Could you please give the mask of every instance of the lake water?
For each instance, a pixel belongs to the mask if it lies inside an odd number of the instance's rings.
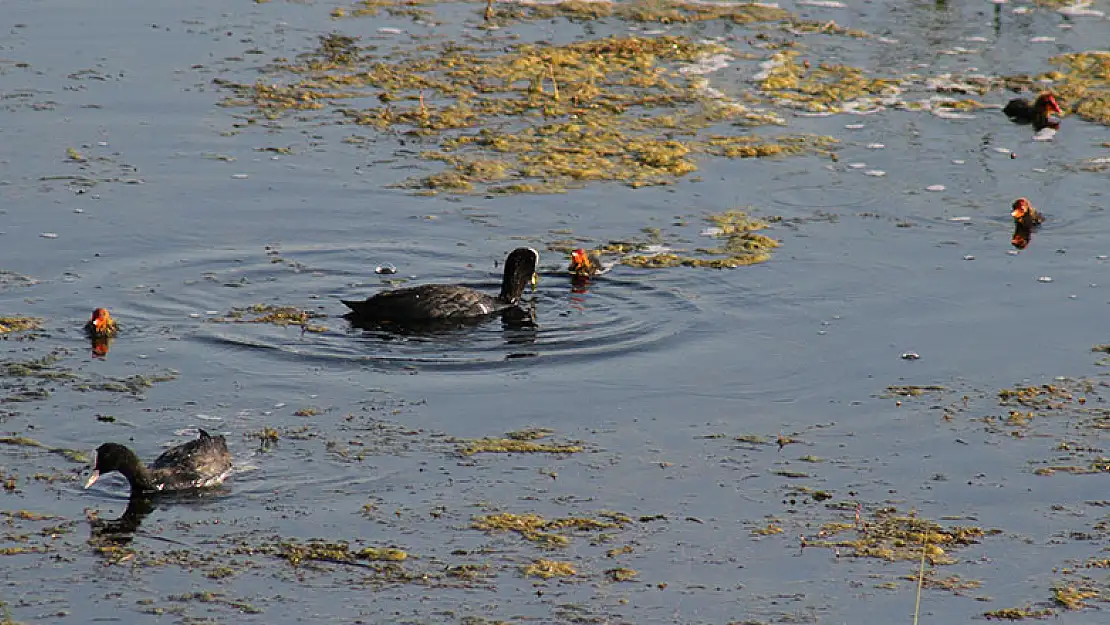
[[[1108,342],[1110,223],[1105,199],[1110,128],[1070,114],[1051,138],[1009,122],[998,108],[1014,95],[997,78],[1052,70],[1050,57],[1105,47],[1110,2],[1096,0],[1080,11],[1024,2],[783,2],[788,18],[740,23],[724,17],[691,23],[533,16],[524,4],[498,2],[491,25],[482,2],[421,3],[356,17],[351,5],[322,2],[85,3],[47,0],[4,3],[0,36],[0,316],[38,316],[41,330],[5,335],[0,465],[5,487],[0,600],[14,622],[347,623],[537,622],[594,623],[908,622],[914,613],[922,535],[934,542],[921,601],[921,622],[961,622],[1001,609],[1051,610],[1062,623],[1091,623],[1110,597],[1105,548],[1110,530],[1107,495],[1105,374],[1092,347]],[[683,37],[730,50],[699,87],[785,124],[747,128],[730,120],[687,135],[832,136],[833,148],[765,159],[692,155],[698,171],[638,189],[615,181],[559,181],[566,193],[416,193],[395,183],[445,169],[420,153],[443,148],[438,137],[351,123],[340,110],[381,108],[376,89],[266,116],[229,84],[292,84],[288,66],[332,33],[358,38],[368,69],[427,46],[468,45],[491,57],[528,42],[556,46],[610,37]],[[389,262],[410,282],[463,282],[496,291],[504,255],[523,244],[541,251],[534,329],[491,321],[474,328],[410,336],[351,328],[341,302],[388,287],[374,269]],[[117,475],[83,491],[88,466],[49,449],[90,451],[105,440],[127,443],[145,460],[196,435],[198,426],[227,436],[237,473],[215,492],[157,501],[122,532],[105,531],[87,518],[118,519],[128,506],[125,482]],[[733,269],[616,267],[581,289],[571,284],[560,242],[636,241],[686,253],[716,244],[706,219],[732,208],[771,222],[765,234],[782,242],[769,261]],[[760,89],[784,53],[899,83],[897,90],[832,103],[833,113],[816,115]],[[582,446],[578,453],[461,453],[473,440],[540,428],[540,442]],[[218,322],[234,310],[260,305],[308,310],[312,326]],[[81,327],[97,306],[108,307],[123,329],[104,358],[92,354]],[[1024,195],[1048,217],[1025,250],[1014,249],[1010,204]],[[571,564],[576,573],[546,579],[526,569],[541,559]],[[556,522],[520,531],[487,528],[525,514]],[[938,88],[970,77],[996,80],[981,94]],[[351,555],[368,546],[407,552],[401,563]],[[417,110],[417,93],[401,90],[390,111]],[[968,99],[997,108],[942,108],[943,98]],[[444,107],[443,90],[427,87],[427,107]],[[690,61],[661,68],[680,83]],[[905,396],[889,387],[940,386]],[[490,119],[497,130],[533,121]],[[1035,388],[1000,402],[1000,389]],[[958,527],[983,529],[961,545]],[[683,139],[682,127],[647,135]],[[676,115],[706,105],[682,101]]]

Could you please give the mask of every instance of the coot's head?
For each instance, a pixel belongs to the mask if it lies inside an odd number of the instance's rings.
[[[536,272],[539,260],[539,254],[535,249],[526,247],[514,249],[508,256],[505,263],[501,295],[502,299],[513,303],[517,302],[522,295],[525,288],[530,282],[534,289],[538,279]]]
[[[133,452],[125,446],[115,443],[106,443],[97,448],[92,472],[85,485],[86,489],[92,486],[102,475],[116,471],[120,471],[130,480],[138,470],[139,461]]]
[[[1021,220],[1027,215],[1032,207],[1030,203],[1026,198],[1022,197],[1015,200],[1012,206],[1011,216],[1016,220]]]
[[[1035,107],[1040,110],[1051,111],[1059,115],[1064,114],[1061,108],[1058,104],[1053,94],[1049,92],[1044,92],[1036,99]]]

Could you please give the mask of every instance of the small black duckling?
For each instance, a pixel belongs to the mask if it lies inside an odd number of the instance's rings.
[[[1011,216],[1013,217],[1016,227],[1031,229],[1040,225],[1045,221],[1045,216],[1030,204],[1029,200],[1023,197],[1015,200],[1012,206]]]
[[[1051,121],[1048,116],[1050,110],[1061,116],[1063,113],[1053,94],[1047,92],[1042,94],[1031,104],[1027,99],[1011,99],[1003,109],[1003,113],[1014,123],[1023,124],[1032,124],[1037,132],[1047,127],[1057,127],[1058,123]]]
[[[355,321],[384,322],[401,324],[478,318],[504,311],[517,305],[526,285],[530,282],[534,287],[537,280],[536,270],[539,260],[539,253],[531,248],[516,248],[506,258],[501,291],[496,297],[460,285],[431,284],[380,292],[363,301],[341,301],[352,310],[346,317]]]
[[[149,467],[144,465],[132,450],[123,445],[115,443],[105,443],[97,449],[93,472],[85,483],[85,488],[92,486],[102,474],[118,471],[124,475],[129,482],[133,497],[143,493],[177,491],[220,485],[230,472],[232,461],[224,436],[212,436],[202,428],[197,439],[169,449],[160,455]]]
[[[104,308],[96,308],[93,312],[91,317],[84,327],[85,331],[93,338],[108,338],[115,337],[118,332],[118,325],[111,317],[108,310]]]

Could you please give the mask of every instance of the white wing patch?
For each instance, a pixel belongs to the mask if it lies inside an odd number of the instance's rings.
[[[479,308],[480,307],[482,314],[489,314],[489,308],[483,303],[478,303]]]

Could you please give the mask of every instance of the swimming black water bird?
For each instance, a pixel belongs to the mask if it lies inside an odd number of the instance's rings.
[[[216,486],[222,483],[231,470],[232,461],[224,436],[213,436],[201,428],[197,439],[169,449],[163,453],[148,466],[144,465],[134,452],[126,446],[115,443],[104,443],[97,449],[93,472],[85,483],[85,488],[92,486],[102,475],[115,471],[122,473],[127,479],[130,485],[132,497],[145,493],[177,491]]]
[[[1003,113],[1015,123],[1024,124],[1032,124],[1037,132],[1047,127],[1056,127],[1059,123],[1050,120],[1048,114],[1050,110],[1061,116],[1063,112],[1052,93],[1043,93],[1032,103],[1024,99],[1011,99],[1003,109]]]
[[[352,310],[346,317],[357,322],[391,323],[402,325],[481,318],[516,306],[529,282],[534,286],[537,279],[536,270],[539,260],[539,253],[531,248],[522,247],[512,251],[506,258],[500,294],[494,296],[459,285],[431,284],[385,291],[376,294],[363,301],[341,301]]]

